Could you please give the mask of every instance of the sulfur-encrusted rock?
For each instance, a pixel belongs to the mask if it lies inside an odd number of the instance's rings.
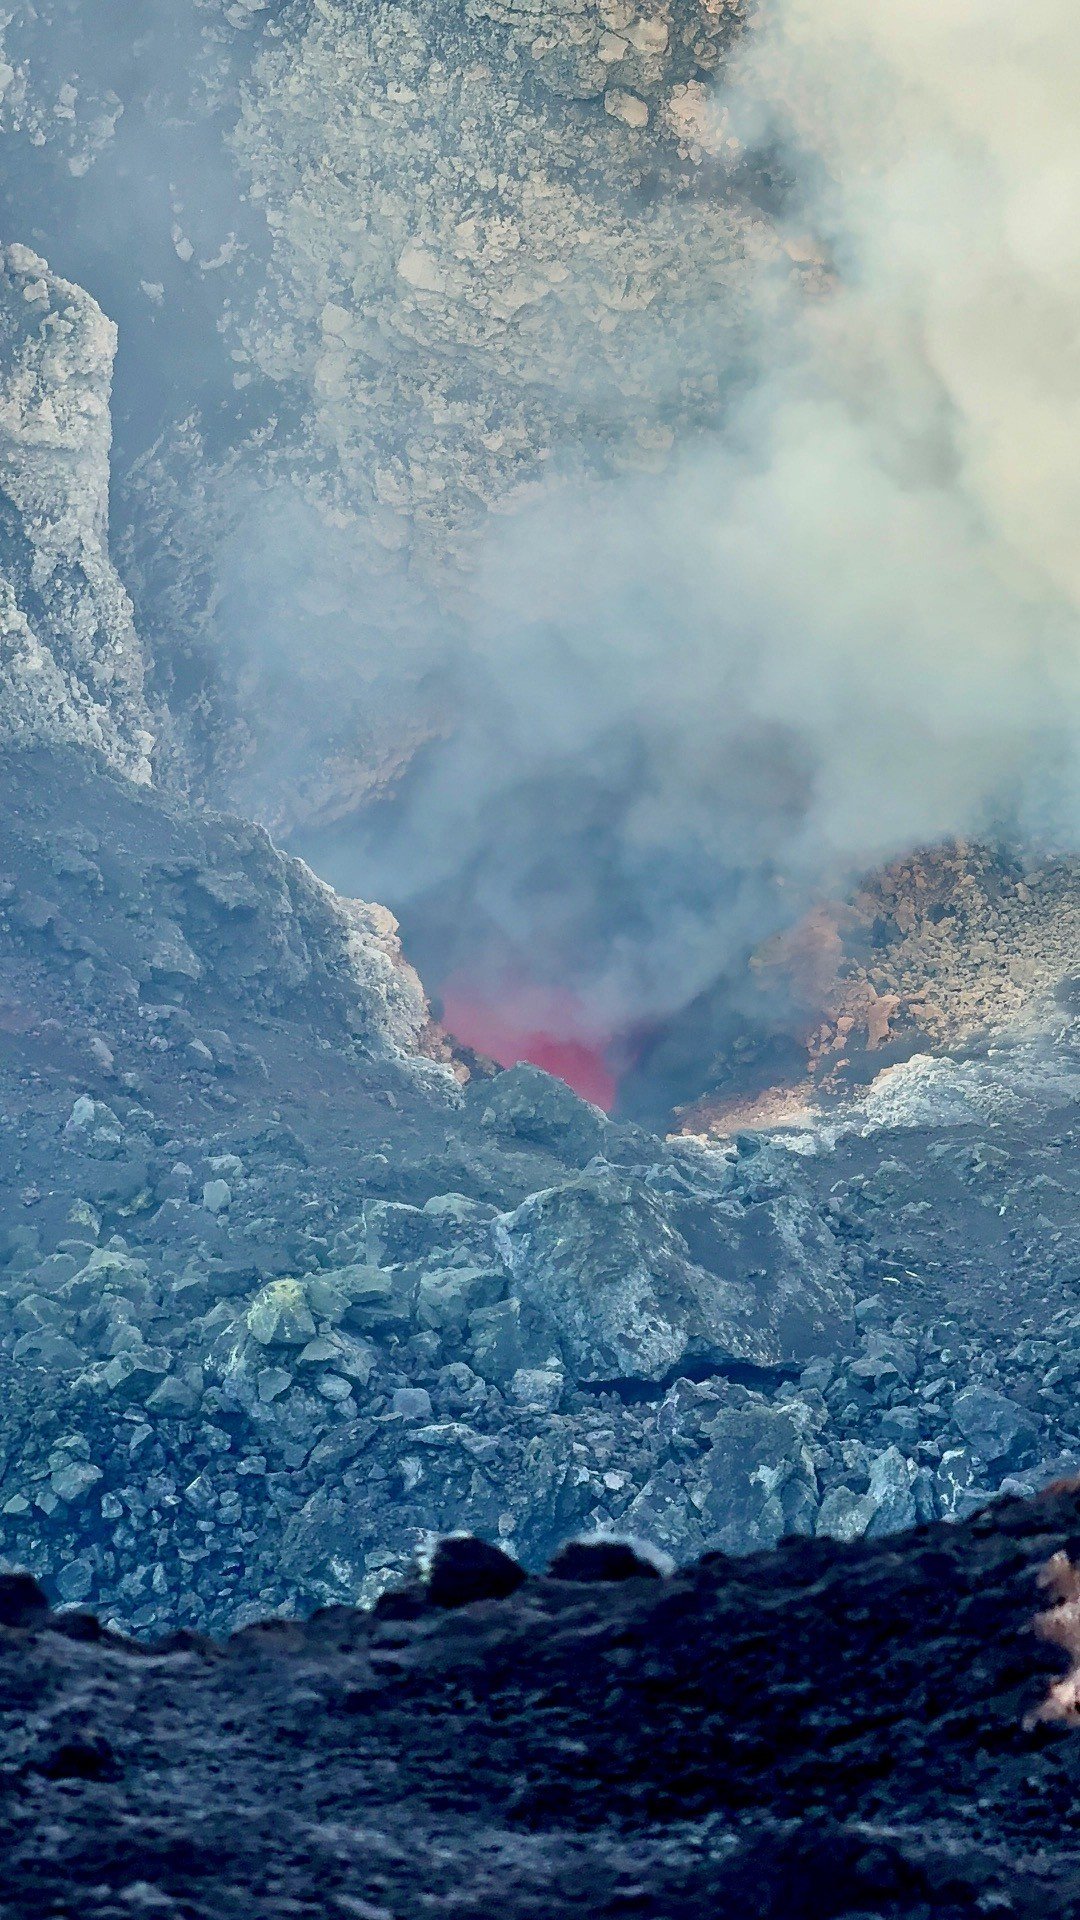
[[[258,1293],[248,1309],[246,1320],[249,1333],[262,1346],[303,1347],[315,1335],[316,1327],[302,1283],[294,1279],[284,1279],[272,1282]]]

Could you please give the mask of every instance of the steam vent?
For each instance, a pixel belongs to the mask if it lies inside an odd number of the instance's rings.
[[[1080,565],[1079,27],[1063,0],[1010,9],[889,0],[37,0],[0,11],[0,1920],[1048,1920],[1080,1914]]]

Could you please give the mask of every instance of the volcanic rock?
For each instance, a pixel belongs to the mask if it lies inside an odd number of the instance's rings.
[[[295,1280],[273,1281],[255,1297],[247,1312],[247,1327],[252,1336],[264,1346],[304,1347],[316,1333],[316,1326],[301,1283]]]
[[[953,1404],[953,1420],[975,1454],[990,1466],[1012,1458],[1030,1446],[1033,1436],[1033,1425],[1025,1410],[1002,1394],[976,1384],[957,1394]]]
[[[584,1164],[602,1150],[609,1123],[599,1109],[578,1098],[563,1082],[529,1064],[519,1064],[479,1087],[475,1096],[482,1107],[481,1123],[502,1133],[548,1147],[573,1164]]]
[[[147,782],[154,738],[144,694],[144,661],[130,602],[108,554],[107,533],[111,427],[109,397],[117,333],[88,293],[51,272],[45,261],[23,245],[0,249],[0,633],[4,642],[0,677],[0,737],[8,747],[71,742],[100,750],[113,765],[136,781]],[[70,872],[92,877],[96,872],[76,825],[65,856]]]
[[[498,1224],[497,1239],[511,1273],[513,1297],[520,1305],[526,1342],[540,1363],[553,1346],[578,1379],[661,1381],[685,1362],[725,1363],[734,1359],[768,1366],[802,1361],[844,1342],[850,1332],[851,1295],[829,1235],[818,1220],[784,1200],[741,1209],[717,1196],[708,1212],[647,1188],[622,1171],[598,1164],[567,1185],[535,1196]]]
[[[258,830],[126,777],[135,673],[119,650],[115,738],[87,751],[85,686],[71,662],[62,727],[12,749],[0,771],[0,1098],[9,1128],[0,1186],[0,1555],[126,1629],[227,1628],[265,1614],[378,1597],[445,1533],[467,1527],[500,1541],[521,1567],[543,1567],[567,1534],[641,1535],[685,1560],[705,1550],[747,1553],[788,1533],[875,1533],[919,1518],[963,1516],[987,1497],[1079,1466],[1080,1277],[1070,1252],[1076,1204],[1077,1022],[1065,996],[1047,1028],[959,1059],[908,1060],[828,1122],[725,1144],[666,1140],[606,1118],[534,1068],[519,1068],[462,1092],[384,911],[339,900]],[[44,274],[46,304],[8,317],[24,535],[12,540],[11,578],[101,582],[107,352],[90,303]],[[570,78],[606,141],[655,136],[665,79],[622,20],[634,73],[611,73],[590,13],[586,37],[606,75],[543,57],[544,89]],[[610,123],[602,95],[615,84],[651,103],[648,131]],[[55,661],[88,625],[35,608]],[[53,397],[64,445],[30,445]],[[435,297],[398,275],[392,301]],[[662,20],[679,59],[675,11]]]
[[[450,1536],[438,1542],[426,1581],[427,1596],[434,1606],[451,1608],[469,1605],[481,1600],[507,1598],[525,1582],[526,1574],[507,1554],[471,1536]]]
[[[49,1603],[43,1590],[29,1575],[16,1573],[0,1574],[0,1624],[6,1629],[23,1629],[41,1622],[49,1611]]]
[[[766,1920],[819,1920],[864,1913],[909,1920],[1010,1912],[1022,1920],[1073,1911],[1080,1864],[1069,1818],[1080,1762],[1064,1686],[1049,1691],[1069,1665],[1080,1503],[1073,1488],[876,1544],[801,1540],[739,1562],[717,1554],[665,1579],[616,1545],[589,1569],[574,1545],[548,1577],[525,1578],[508,1558],[475,1538],[441,1542],[428,1575],[366,1614],[333,1607],[305,1623],[259,1622],[218,1646],[189,1633],[142,1645],[97,1631],[89,1616],[50,1615],[32,1581],[0,1586],[0,1765],[21,1784],[2,1801],[6,1899],[14,1912],[181,1912],[202,1920],[254,1911],[270,1920],[300,1915],[570,1915],[582,1901],[602,1917],[637,1910],[705,1916],[753,1912]]]
[[[786,1535],[811,1532],[817,1507],[817,1481],[809,1445],[810,1429],[799,1417],[802,1409],[790,1405],[778,1408],[735,1408],[723,1410],[707,1427],[711,1443],[689,1497],[700,1512],[704,1536],[725,1551],[741,1552],[774,1545]]]

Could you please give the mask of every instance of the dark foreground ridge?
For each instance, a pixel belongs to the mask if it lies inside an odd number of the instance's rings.
[[[1036,1616],[1053,1601],[1042,1569],[1080,1555],[1080,1490],[1071,1486],[887,1540],[851,1544],[799,1539],[743,1561],[714,1554],[669,1579],[622,1548],[567,1548],[544,1578],[526,1578],[497,1550],[460,1538],[439,1548],[428,1583],[385,1595],[372,1613],[330,1607],[306,1622],[266,1622],[219,1643],[186,1634],[146,1646],[104,1632],[89,1615],[51,1614],[35,1582],[8,1575],[0,1592],[4,1917],[328,1917],[406,1920],[406,1916],[729,1915],[815,1920],[838,1916],[1080,1913],[1080,1850],[1075,1825],[1080,1739],[1034,1715],[1066,1658]]]

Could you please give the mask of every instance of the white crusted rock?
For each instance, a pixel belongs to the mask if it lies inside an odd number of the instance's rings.
[[[9,746],[64,741],[96,748],[120,771],[139,782],[149,781],[153,736],[143,695],[144,662],[127,595],[109,556],[107,545],[111,377],[116,331],[87,292],[59,278],[28,247],[13,245],[0,252],[0,736]]]

